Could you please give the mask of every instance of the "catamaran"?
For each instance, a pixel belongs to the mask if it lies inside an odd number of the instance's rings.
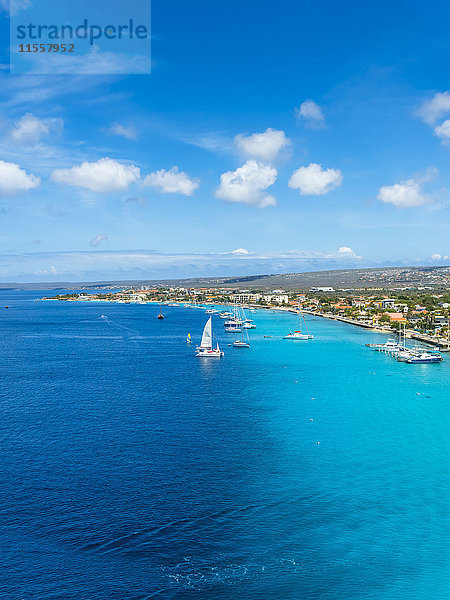
[[[298,309],[300,325],[300,329],[289,333],[285,336],[283,336],[283,339],[306,340],[312,339],[315,337],[309,333],[304,316],[299,305]],[[301,328],[302,322],[306,333],[302,332]]]
[[[209,317],[203,331],[201,343],[196,349],[196,357],[222,357],[224,354],[224,352],[220,350],[218,342],[216,348],[212,348],[212,317]]]
[[[250,348],[250,344],[247,342],[241,339],[242,340],[235,340],[233,343],[233,347],[239,347],[246,348]]]

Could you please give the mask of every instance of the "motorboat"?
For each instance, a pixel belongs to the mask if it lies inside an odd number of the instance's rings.
[[[410,364],[424,364],[437,363],[442,361],[442,356],[439,354],[432,354],[428,352],[423,352],[421,353],[410,357],[406,362]]]

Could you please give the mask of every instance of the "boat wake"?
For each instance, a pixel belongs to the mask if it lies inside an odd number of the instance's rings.
[[[127,332],[127,333],[132,334],[135,336],[142,337],[139,331],[137,331],[128,327],[122,325],[116,322],[111,319],[106,315],[101,315],[101,316],[97,318],[100,319],[110,326],[116,328],[120,329]]]

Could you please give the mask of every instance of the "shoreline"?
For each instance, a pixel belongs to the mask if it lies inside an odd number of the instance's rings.
[[[397,335],[396,331],[342,316],[304,309],[302,312],[308,315],[315,316],[330,320],[338,321],[378,333],[389,335]],[[435,339],[430,336],[411,330],[406,330],[406,338],[413,339],[438,349],[440,352],[450,352],[450,342],[442,338]],[[119,304],[136,304],[143,305],[148,304],[157,305],[162,303],[155,301],[138,302],[116,301],[112,301],[108,299],[85,300],[75,299],[64,299],[46,297],[39,299],[42,301],[57,301],[82,302],[80,303],[93,302]],[[278,312],[287,312],[291,314],[299,314],[298,310],[291,307],[249,304],[245,306],[252,309],[260,309]],[[226,308],[234,305],[231,304],[220,304]],[[218,306],[213,303],[202,303],[205,305]],[[179,303],[180,307],[186,303]]]
[[[383,328],[344,317],[323,313],[304,310],[304,313],[314,316],[318,316],[326,319],[339,321],[373,331],[377,333],[392,334],[397,335],[397,332],[390,329]],[[411,330],[406,330],[405,334],[407,339],[413,339],[434,347],[435,349],[436,347],[442,352],[450,352],[450,343],[443,338],[436,339],[422,333]]]

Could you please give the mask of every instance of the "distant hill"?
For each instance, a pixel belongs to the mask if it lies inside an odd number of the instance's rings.
[[[201,288],[202,287],[222,287],[229,288],[271,290],[276,289],[304,291],[314,287],[332,287],[336,289],[347,289],[354,288],[358,289],[381,288],[391,289],[429,287],[450,288],[450,266],[441,266],[437,267],[396,267],[361,269],[352,269],[282,274],[227,277],[212,277],[166,280],[112,281],[86,282],[69,282],[9,283],[0,284],[0,290],[42,290],[93,289],[132,286],[176,286]]]

